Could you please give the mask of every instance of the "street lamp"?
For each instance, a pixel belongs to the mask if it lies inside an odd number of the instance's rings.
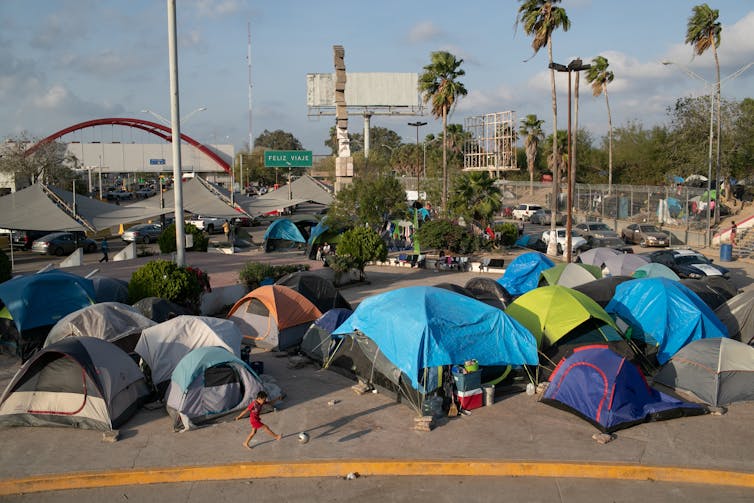
[[[567,204],[566,235],[564,255],[567,263],[571,263],[572,245],[571,233],[572,231],[572,208],[573,186],[575,179],[575,174],[572,169],[573,164],[572,147],[571,93],[571,73],[590,69],[591,65],[587,64],[583,64],[581,59],[578,58],[571,61],[567,66],[556,63],[550,63],[549,68],[561,72],[566,72],[568,75],[568,115],[567,138],[567,151],[568,163],[567,182],[568,186],[567,193]],[[550,240],[557,239],[551,233]],[[556,219],[556,214],[553,214],[551,218]],[[575,98],[578,99],[578,93]]]
[[[415,122],[409,122],[408,125],[416,128],[416,181],[417,197],[417,201],[419,198],[419,178],[420,174],[419,143],[419,128],[423,126],[427,125],[427,122],[417,121]]]
[[[709,144],[708,173],[707,196],[707,221],[706,244],[709,248],[711,244],[711,191],[713,147],[714,101],[715,91],[721,92],[716,82],[711,83],[699,75],[683,65],[670,61],[663,61],[662,64],[668,66],[673,65],[677,67],[687,75],[704,83],[705,87],[710,89],[710,121]],[[717,140],[718,154],[718,161],[716,166],[715,179],[716,188],[715,223],[719,222],[719,206],[720,148],[720,124],[718,124],[718,136]],[[754,62],[750,62],[737,70],[737,71],[720,80],[719,86],[724,82],[735,79],[746,71],[752,66],[754,66]],[[718,101],[718,108],[722,105]]]
[[[147,113],[153,116],[159,120],[164,124],[170,126],[171,122],[167,119],[161,115],[149,109],[144,109],[140,112]],[[185,123],[189,118],[199,112],[207,110],[207,106],[203,106],[196,109],[189,113],[186,117],[181,119],[181,123]]]

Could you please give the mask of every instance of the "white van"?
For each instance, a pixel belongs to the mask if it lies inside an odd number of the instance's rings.
[[[517,220],[527,221],[532,217],[533,213],[542,208],[540,205],[528,204],[520,204],[513,210],[512,214],[513,218]]]

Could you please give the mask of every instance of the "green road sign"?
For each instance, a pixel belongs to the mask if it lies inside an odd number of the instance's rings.
[[[312,151],[296,150],[266,150],[264,153],[264,166],[277,168],[282,167],[312,167]]]

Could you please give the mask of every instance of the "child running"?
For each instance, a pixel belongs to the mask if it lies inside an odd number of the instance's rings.
[[[264,391],[259,391],[255,400],[251,402],[247,409],[241,412],[235,419],[238,420],[244,417],[248,411],[252,429],[250,433],[243,443],[244,447],[251,449],[250,442],[259,429],[263,429],[269,434],[277,440],[281,439],[282,435],[274,433],[268,426],[261,422],[260,415],[261,409],[264,404],[268,402],[268,394]]]

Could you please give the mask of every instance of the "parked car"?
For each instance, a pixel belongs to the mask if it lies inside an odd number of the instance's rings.
[[[574,228],[582,237],[593,236],[596,238],[618,238],[618,234],[614,231],[604,222],[584,222],[574,226]]]
[[[116,201],[133,199],[133,193],[122,189],[113,190],[106,193],[106,199],[109,200],[116,200]]]
[[[537,210],[542,209],[541,205],[529,204],[519,204],[512,212],[513,219],[528,221],[530,218]]]
[[[586,244],[586,240],[573,230],[571,232],[571,248],[572,252],[576,252],[584,248]],[[557,253],[562,254],[566,244],[566,229],[563,227],[556,227],[557,239]],[[550,234],[550,230],[542,232],[542,241],[547,245],[549,245]]]
[[[87,253],[91,253],[96,252],[98,247],[96,242],[88,237],[82,232],[58,232],[48,234],[34,241],[32,245],[31,252],[61,256],[73,253],[77,248],[81,248]]]
[[[620,238],[616,236],[612,237],[598,238],[592,235],[584,236],[586,244],[582,249],[582,251],[589,249],[601,247],[614,249],[623,253],[633,253],[633,247],[627,244]]]
[[[683,278],[700,279],[707,276],[721,276],[727,279],[730,277],[730,271],[726,268],[713,263],[714,262],[695,250],[687,249],[672,250],[668,249],[651,252],[647,255],[651,261],[665,265],[675,272],[679,277]]]
[[[12,233],[11,244],[14,250],[30,250],[35,239],[42,237],[50,233],[50,231],[24,230],[14,230]]]
[[[670,242],[669,236],[654,225],[650,224],[641,224],[635,223],[627,226],[621,232],[621,237],[627,244],[638,244],[642,247],[665,247],[669,246]]]
[[[132,242],[148,244],[157,240],[158,240],[162,232],[162,226],[159,224],[140,224],[129,228],[121,235],[121,240],[128,242]]]
[[[210,234],[218,232],[223,232],[223,225],[226,219],[221,217],[215,217],[196,215],[185,222],[194,225],[197,229],[205,231]]]
[[[147,198],[156,195],[156,191],[153,188],[147,187],[139,189],[134,193],[137,198]]]
[[[544,225],[550,225],[552,218],[552,214],[551,210],[547,209],[540,208],[533,213],[529,219],[529,222],[533,224]],[[557,214],[556,219],[556,225],[564,225],[565,223],[566,216],[562,214]]]

